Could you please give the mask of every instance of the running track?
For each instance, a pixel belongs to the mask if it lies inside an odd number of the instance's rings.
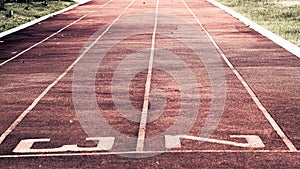
[[[300,148],[299,128],[300,96],[300,62],[298,58],[261,35],[248,28],[238,21],[206,1],[182,0],[151,0],[147,1],[113,0],[107,1],[95,0],[86,4],[1,39],[0,72],[1,80],[0,133],[0,167],[5,168],[176,168],[225,168],[254,168],[295,168],[299,166]],[[94,141],[85,139],[95,137]]]

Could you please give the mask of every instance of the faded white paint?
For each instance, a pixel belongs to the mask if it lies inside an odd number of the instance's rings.
[[[36,143],[47,142],[51,141],[50,140],[50,138],[35,139],[29,139],[21,140],[18,145],[17,145],[13,151],[15,153],[53,153],[70,152],[68,151],[75,152],[85,152],[96,151],[111,150],[114,143],[115,138],[113,137],[93,137],[85,139],[87,140],[98,141],[98,143],[96,147],[80,147],[77,145],[64,145],[60,147],[56,148],[39,149],[35,149],[31,147]]]
[[[265,147],[264,143],[262,141],[259,136],[255,135],[230,135],[231,138],[241,138],[246,139],[247,143],[233,142],[234,141],[221,140],[209,138],[199,137],[192,136],[186,135],[176,135],[172,136],[170,135],[166,135],[165,138],[165,147],[168,148],[180,148],[181,146],[180,138],[181,139],[186,139],[198,141],[214,143],[219,144],[234,146],[238,147],[253,148],[261,148]]]

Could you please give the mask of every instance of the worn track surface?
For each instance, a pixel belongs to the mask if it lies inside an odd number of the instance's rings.
[[[300,59],[243,24],[223,11],[204,0],[110,0],[94,0],[88,3],[15,33],[0,39],[0,106],[0,168],[296,168],[300,166],[300,125]]]

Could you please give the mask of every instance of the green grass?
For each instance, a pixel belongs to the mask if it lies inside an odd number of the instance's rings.
[[[33,2],[30,4],[12,2],[14,3],[5,3],[5,7],[6,11],[9,10],[13,10],[14,16],[9,18],[5,16],[5,12],[4,10],[0,11],[0,32],[2,32],[18,26],[25,23],[54,12],[65,8],[71,5],[75,4],[75,2],[67,1],[50,1],[48,0],[48,5],[46,6],[42,5],[42,2]],[[29,5],[29,9],[24,9]]]
[[[267,29],[300,47],[300,0],[291,0],[287,1],[281,0],[216,0],[224,5],[229,7],[248,18],[254,21]]]

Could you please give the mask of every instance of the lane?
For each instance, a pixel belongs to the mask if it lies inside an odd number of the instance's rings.
[[[265,117],[269,122],[273,128],[277,133],[289,149],[291,151],[297,151],[296,147],[294,145],[291,141],[282,130],[266,109],[262,104],[253,91],[249,86],[249,85],[244,79],[238,71],[232,64],[225,55],[220,48],[216,43],[211,36],[203,26],[194,13],[186,3],[182,0],[182,1],[187,8],[197,21],[200,26],[206,33],[218,51],[221,55],[228,66],[233,72],[242,84],[249,94],[254,102],[264,115]]]
[[[98,27],[110,22],[114,18],[107,18],[107,20],[97,20],[97,22],[90,22],[89,16],[87,18],[70,27],[54,37],[36,47],[34,51],[29,51],[21,56],[15,61],[1,67],[1,80],[1,92],[2,94],[0,111],[4,118],[1,119],[1,133],[19,116],[21,112],[25,110],[40,93],[52,82],[76,59],[86,41],[98,28]],[[39,24],[22,31],[18,32],[18,34],[23,35],[28,33],[28,31],[35,32],[36,36],[25,38],[22,40],[15,39],[14,41],[6,43],[6,40],[1,46],[1,56],[5,56],[6,52],[11,51],[16,51],[30,44],[35,41],[37,37],[42,38],[52,33],[53,29],[60,29],[61,24],[67,22],[73,18],[79,16],[76,14],[89,13],[86,7],[81,6],[77,9],[50,19]],[[93,8],[97,9],[103,5],[107,1],[99,1],[101,4],[96,3],[90,4]],[[51,25],[49,31],[42,31],[46,29],[39,26],[41,26]],[[14,42],[14,47],[9,45]],[[58,21],[51,20],[56,18]]]
[[[73,10],[68,11],[56,16],[55,17],[55,22],[53,22],[53,18],[50,18],[35,25],[23,30],[14,33],[1,38],[1,47],[0,45],[1,54],[0,58],[1,62],[1,66],[9,59],[18,55],[22,55],[20,53],[45,39],[50,36],[52,36],[58,32],[69,24],[79,19],[89,12],[89,11],[84,10],[84,7],[80,6],[79,8],[83,9],[74,13]],[[105,1],[98,1],[96,2],[90,2],[89,5],[101,5],[107,2]]]
[[[62,34],[44,43],[39,45],[39,47],[27,52],[26,55],[22,55],[25,64],[15,63],[11,62],[1,69],[1,75],[5,81],[2,81],[1,93],[7,97],[1,97],[1,101],[5,106],[1,107],[4,118],[2,118],[1,129],[2,136],[1,137],[1,143],[6,137],[15,127],[29,112],[50,89],[75,65],[69,66],[75,62],[81,49],[77,50],[86,42],[85,34],[89,36],[96,31],[95,28],[99,29],[99,27],[104,26],[106,23],[102,21],[90,24],[89,31],[83,34],[74,36],[75,30],[81,31],[82,25],[89,25],[85,23],[90,21],[89,17],[93,17],[97,22],[97,17],[102,18],[101,12],[96,14],[89,16],[85,21],[71,27]],[[119,5],[115,7],[124,6],[128,4],[117,3]],[[96,10],[104,6],[100,6],[94,6]],[[107,22],[110,22],[111,17],[107,17]],[[70,52],[65,52],[63,51],[71,48]],[[77,46],[72,43],[77,40]],[[104,12],[110,10],[109,8],[104,10]],[[115,15],[119,15],[117,10]],[[17,108],[15,102],[17,100],[17,104]]]
[[[297,106],[300,100],[299,95],[299,69],[300,61],[297,57],[251,29],[248,28],[240,22],[208,2],[202,1],[196,4],[191,1],[186,1],[191,7],[191,8],[200,19],[204,26],[215,40],[229,60],[249,85],[263,105],[298,150],[299,148],[299,126],[297,122],[299,118],[299,106]],[[202,6],[206,6],[206,8],[201,8]],[[218,18],[215,17],[217,14]]]
[[[76,20],[67,25],[60,29],[56,32],[50,35],[44,39],[25,49],[18,53],[14,56],[6,60],[1,63],[0,62],[0,67],[13,60],[17,58],[25,53],[30,50],[46,41],[60,33],[74,24],[85,18],[88,14],[86,14],[82,16]],[[113,0],[109,0],[111,1],[108,1],[102,5],[99,6],[99,8],[101,8],[111,2]],[[4,42],[3,40],[2,43]]]
[[[85,142],[84,139],[88,137],[82,130],[81,125],[80,125],[74,109],[72,105],[72,90],[71,86],[72,80],[72,74],[67,74],[77,61],[75,61],[62,75],[51,84],[48,87],[29,108],[29,110],[24,112],[25,119],[17,126],[16,130],[14,130],[7,140],[4,140],[2,150],[6,152],[15,147],[18,142],[23,139],[30,138],[49,137],[51,138],[50,147],[55,145],[58,147],[64,144],[75,144],[77,139],[84,145],[92,145],[96,144],[92,141]],[[113,33],[120,33],[119,28],[116,26],[112,27],[113,24],[104,26],[105,30],[103,32],[102,28],[96,34],[100,33],[102,35],[96,37],[96,40],[89,39],[91,46],[85,50],[93,52],[94,49],[103,49],[95,42],[99,41],[108,42],[114,37]],[[151,43],[151,40],[148,35],[141,35],[141,40]],[[152,12],[152,3],[149,7],[142,7]],[[118,9],[119,5],[112,8],[118,12],[122,10],[122,9]],[[123,14],[128,15],[132,14],[132,10]],[[126,40],[124,43],[127,50],[131,50],[127,46]],[[134,6],[139,6],[144,5],[140,2]],[[124,6],[123,9],[125,12],[129,6]],[[113,23],[115,23],[122,16],[120,15]],[[147,23],[153,24],[151,18]],[[31,126],[33,120],[36,125]],[[130,43],[134,42],[134,39],[129,41]],[[142,41],[137,43],[144,45]],[[149,62],[148,57],[145,61]],[[85,55],[84,51],[81,56]],[[107,11],[111,9],[107,7]],[[101,13],[105,13],[106,11],[102,11]],[[136,47],[132,46],[136,51]],[[15,137],[15,133],[17,133],[17,137]],[[120,4],[120,1],[115,3]],[[140,27],[139,30],[143,30]],[[152,26],[148,28],[151,29]],[[43,116],[39,115],[43,114]]]
[[[0,66],[2,66],[11,61],[15,59],[28,51],[42,43],[48,40],[61,32],[74,24],[86,17],[88,15],[85,15],[81,17],[75,21],[62,28],[56,32],[47,37],[41,41],[35,44],[24,50],[20,52],[16,55],[6,60],[1,63],[0,62]]]
[[[242,140],[231,138],[231,135],[256,135],[261,138],[265,146],[263,149],[287,149],[283,142],[269,123],[257,106],[253,99],[232,70],[228,67],[224,61],[220,61],[220,55],[216,52],[214,48],[210,48],[212,45],[206,36],[206,32],[200,29],[196,33],[191,29],[187,29],[186,25],[182,23],[164,16],[171,14],[174,16],[179,16],[199,28],[199,21],[195,20],[194,16],[186,14],[190,11],[184,7],[181,1],[176,1],[168,2],[166,1],[161,3],[163,14],[159,14],[158,29],[157,33],[161,35],[157,38],[157,47],[166,51],[170,51],[179,56],[187,63],[192,70],[191,74],[198,80],[197,86],[201,89],[199,93],[201,102],[201,106],[197,119],[186,119],[186,124],[190,123],[190,121],[195,120],[195,123],[188,135],[199,137],[203,133],[208,120],[212,131],[211,138],[219,140],[229,140],[238,142]],[[226,97],[224,111],[220,120],[217,124],[209,120],[209,116],[213,116],[217,119],[218,115],[210,109],[222,109],[221,101],[215,108],[213,100],[223,98],[218,94],[212,95],[213,85],[221,81],[214,81],[213,73],[219,74],[220,72],[215,73],[209,71],[210,66],[216,71],[220,66],[225,70],[226,84]],[[241,149],[238,147],[234,147],[222,144],[212,144],[208,142],[204,143],[191,139],[184,139],[192,137],[183,136],[180,149],[194,149],[192,150],[207,149],[211,150],[218,149]],[[153,123],[148,124],[147,132],[149,137],[158,135],[160,132],[164,131],[174,124],[175,118],[165,118],[161,116],[160,120]],[[162,81],[165,77],[159,74],[153,74],[153,81],[159,81],[158,85],[153,84],[151,91],[162,86],[166,86],[166,83]],[[200,60],[192,57],[193,53],[197,52],[197,49],[201,54]],[[179,75],[185,77],[184,70],[177,67]],[[173,93],[172,95],[166,96],[170,99],[174,99],[177,93]],[[168,60],[170,65],[176,62]],[[186,50],[187,46],[194,51]],[[169,111],[165,116],[171,116]],[[185,45],[179,43],[184,40]],[[214,79],[220,79],[221,76],[218,76]],[[167,25],[164,20],[169,20]],[[182,88],[178,93],[183,93]],[[172,36],[176,38],[168,40]],[[190,103],[194,104],[196,103],[190,100]],[[165,142],[162,139],[157,142]],[[197,36],[198,32],[200,32],[200,37]],[[157,58],[163,57],[158,54]],[[191,45],[191,43],[197,44],[195,46]],[[188,84],[192,81],[185,81]],[[183,135],[179,131],[178,135]],[[168,37],[161,36],[166,34]],[[189,111],[193,110],[189,107]],[[151,146],[152,150],[155,148]],[[206,45],[210,43],[211,45]],[[189,86],[191,91],[191,86]],[[174,109],[173,114],[174,117]]]

